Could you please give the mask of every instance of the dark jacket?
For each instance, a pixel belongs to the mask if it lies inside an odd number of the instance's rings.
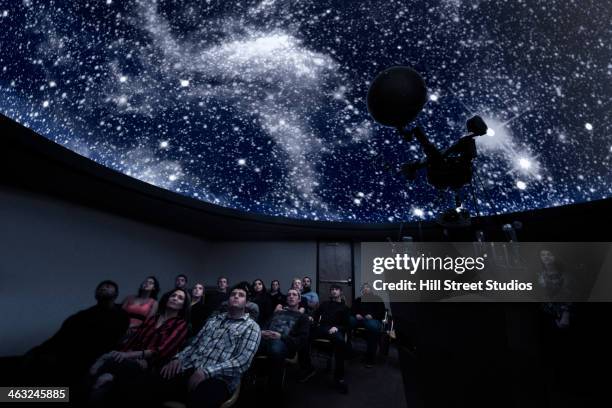
[[[273,309],[271,300],[266,291],[262,293],[258,293],[252,296],[250,300],[254,303],[258,305],[259,309],[259,316],[257,320],[258,323],[265,323],[271,316],[274,309]]]
[[[320,326],[325,327],[336,327],[346,332],[349,326],[350,309],[346,305],[344,302],[326,301],[321,303],[318,309],[314,313],[313,318],[315,322],[319,322]]]
[[[229,300],[229,289],[225,292],[220,292],[216,289],[206,293],[205,298],[205,304],[207,309],[206,316],[211,316],[215,312],[219,310],[223,302]]]
[[[360,297],[354,300],[351,310],[353,316],[359,314],[365,317],[368,314],[372,315],[373,319],[381,321],[384,319],[385,310],[385,306],[382,300],[379,296],[372,294],[366,296]],[[368,300],[364,301],[363,299]]]
[[[277,292],[273,295],[268,292],[268,296],[269,296],[271,300],[272,310],[274,310],[278,304],[284,305],[285,304],[286,296],[281,293]]]
[[[76,370],[83,370],[92,365],[99,356],[114,349],[117,344],[126,333],[129,325],[129,316],[118,304],[109,309],[96,305],[71,316],[63,323],[60,329],[53,337],[34,349],[29,353],[48,353],[57,355],[66,367]]]
[[[191,308],[190,318],[191,322],[190,332],[189,335],[194,337],[201,329],[210,315],[210,311],[204,302],[199,302],[194,305]]]

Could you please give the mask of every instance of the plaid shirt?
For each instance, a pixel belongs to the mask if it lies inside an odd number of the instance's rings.
[[[243,374],[247,371],[258,348],[261,336],[260,329],[256,322],[246,314],[242,317],[237,319],[228,318],[227,313],[222,313],[211,317],[190,344],[175,357],[181,361],[183,370],[194,368],[203,370],[208,378],[218,377],[226,382],[230,391],[234,391],[238,385]]]

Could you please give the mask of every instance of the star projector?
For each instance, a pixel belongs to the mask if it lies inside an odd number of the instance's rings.
[[[420,144],[426,156],[424,161],[401,164],[401,172],[410,180],[415,180],[418,169],[427,168],[427,182],[438,189],[443,190],[448,189],[457,190],[467,184],[471,183],[472,177],[472,163],[477,155],[474,137],[486,134],[487,126],[480,116],[475,116],[468,120],[466,125],[469,133],[461,138],[447,149],[441,152],[430,142],[421,128],[416,127],[410,131],[399,129],[403,137],[409,141],[414,137]]]
[[[486,135],[488,128],[482,117],[476,116],[469,119],[466,124],[468,133],[444,151],[440,151],[434,144],[430,142],[422,129],[418,126],[409,130],[405,128],[420,113],[427,99],[426,83],[419,73],[410,67],[396,66],[381,72],[373,81],[367,96],[367,108],[374,120],[385,126],[395,127],[401,136],[409,142],[416,138],[427,158],[418,162],[403,163],[398,172],[402,174],[409,180],[415,180],[419,170],[425,169],[427,182],[440,191],[453,190],[455,195],[455,207],[446,211],[438,217],[438,222],[446,226],[464,226],[469,223],[469,213],[462,207],[459,191],[462,187],[471,183],[473,175],[473,161],[477,155],[474,137]]]
[[[426,102],[427,92],[425,82],[419,73],[410,67],[402,66],[395,66],[387,69],[379,74],[372,83],[367,94],[367,108],[374,120],[383,125],[402,129],[418,115]]]

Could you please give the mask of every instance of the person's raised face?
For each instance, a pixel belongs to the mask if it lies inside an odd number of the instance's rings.
[[[271,284],[271,290],[275,292],[279,290],[280,288],[280,283],[277,281],[273,281]]]
[[[302,281],[299,279],[295,279],[292,284],[292,289],[295,289],[301,292],[302,290]]]
[[[303,283],[303,287],[306,288],[310,288],[311,286],[311,279],[308,277],[304,277],[302,281]]]
[[[260,280],[256,280],[255,282],[254,280],[253,288],[255,292],[261,292],[263,289],[263,282]]]
[[[291,289],[287,291],[287,295],[286,302],[289,307],[294,307],[300,304],[300,297],[299,292],[295,289]]]
[[[95,296],[96,300],[104,300],[113,299],[117,297],[117,291],[114,285],[108,283],[104,283],[97,288]]]
[[[218,279],[218,288],[223,291],[224,291],[227,289],[228,283],[226,278],[222,278]]]
[[[185,300],[185,293],[181,290],[175,290],[170,296],[167,302],[166,308],[169,309],[180,311],[183,307]]]
[[[199,298],[203,296],[204,290],[204,286],[201,284],[197,284],[193,287],[192,292],[192,297],[195,298]]]
[[[247,296],[246,292],[242,289],[237,288],[232,291],[228,300],[229,306],[233,308],[244,309],[246,305],[247,300]]]
[[[175,282],[175,287],[180,288],[181,288],[185,287],[186,283],[187,282],[185,277],[183,276],[177,276]]]
[[[142,283],[141,288],[146,291],[153,291],[155,287],[155,282],[152,278],[148,278]]]
[[[555,258],[551,251],[547,250],[542,250],[540,253],[540,258],[542,262],[546,267],[550,266],[555,263]]]
[[[336,288],[330,288],[330,297],[335,300],[339,298],[340,298],[341,294],[342,293],[340,289]]]
[[[371,292],[371,287],[368,285],[364,285],[362,289],[362,295],[364,295],[365,296],[370,294]]]

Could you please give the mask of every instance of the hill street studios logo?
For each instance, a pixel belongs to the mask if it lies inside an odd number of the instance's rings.
[[[380,295],[385,295],[391,302],[440,301],[534,301],[538,302],[559,301],[584,301],[592,299],[596,292],[599,299],[612,297],[608,288],[612,287],[612,282],[603,282],[598,286],[594,275],[581,271],[585,266],[584,252],[577,250],[581,243],[511,243],[411,243],[363,243],[361,251],[362,282],[371,282],[373,289]],[[562,246],[566,244],[563,248],[555,248],[554,252],[567,255],[575,265],[571,273],[567,267],[555,269],[553,263],[546,264],[552,250],[541,247]],[[605,255],[611,249],[608,242],[595,248],[603,255],[602,259],[608,259]],[[605,270],[605,265],[597,264],[597,270]],[[563,274],[557,269],[564,269]]]

